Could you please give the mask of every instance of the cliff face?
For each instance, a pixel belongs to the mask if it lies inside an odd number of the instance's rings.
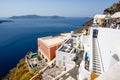
[[[109,14],[107,13],[111,14],[114,14],[116,12],[120,12],[120,0],[118,3],[114,3],[113,5],[108,8],[104,10],[104,14]]]
[[[83,28],[84,29],[87,29],[92,26],[93,20],[92,18],[91,20],[87,22],[81,27],[79,27],[81,28],[74,31],[75,35],[77,33],[82,33]]]
[[[2,79],[3,80],[29,80],[33,75],[33,73],[31,71],[30,73],[27,65],[25,61],[25,59],[21,59],[19,63],[18,63],[16,67],[9,71],[9,74],[5,75],[7,76]]]

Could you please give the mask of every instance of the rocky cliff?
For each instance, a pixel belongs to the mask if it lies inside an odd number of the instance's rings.
[[[111,14],[114,14],[116,12],[120,12],[120,0],[118,3],[114,3],[113,5],[108,8],[104,10],[104,14],[109,14],[107,13]]]

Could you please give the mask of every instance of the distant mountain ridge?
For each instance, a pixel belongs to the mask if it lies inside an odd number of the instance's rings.
[[[46,18],[56,18],[54,19],[59,18],[63,18],[65,17],[57,16],[45,16],[33,15],[23,15],[19,16],[13,16],[8,18],[11,19],[33,19]]]
[[[6,22],[12,22],[12,20],[0,20],[0,24]]]

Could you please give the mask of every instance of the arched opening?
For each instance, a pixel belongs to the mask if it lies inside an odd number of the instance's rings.
[[[110,66],[109,67],[113,66],[115,64],[119,61],[120,61],[120,60],[117,54],[114,54],[111,58],[110,62]]]
[[[95,28],[93,31],[93,38],[97,38],[98,32],[97,28],[96,30]]]
[[[119,61],[119,59],[118,55],[114,54],[112,57],[117,61]]]

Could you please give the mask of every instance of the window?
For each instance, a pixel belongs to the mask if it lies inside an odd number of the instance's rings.
[[[61,60],[59,60],[59,66],[61,66]]]
[[[45,59],[46,62],[49,60]]]
[[[44,58],[43,54],[42,57],[43,58]]]
[[[65,60],[65,56],[63,56],[63,60]]]
[[[93,38],[97,38],[98,32],[97,28],[96,30],[95,28],[93,31]]]
[[[63,66],[65,66],[65,62],[63,62]]]

